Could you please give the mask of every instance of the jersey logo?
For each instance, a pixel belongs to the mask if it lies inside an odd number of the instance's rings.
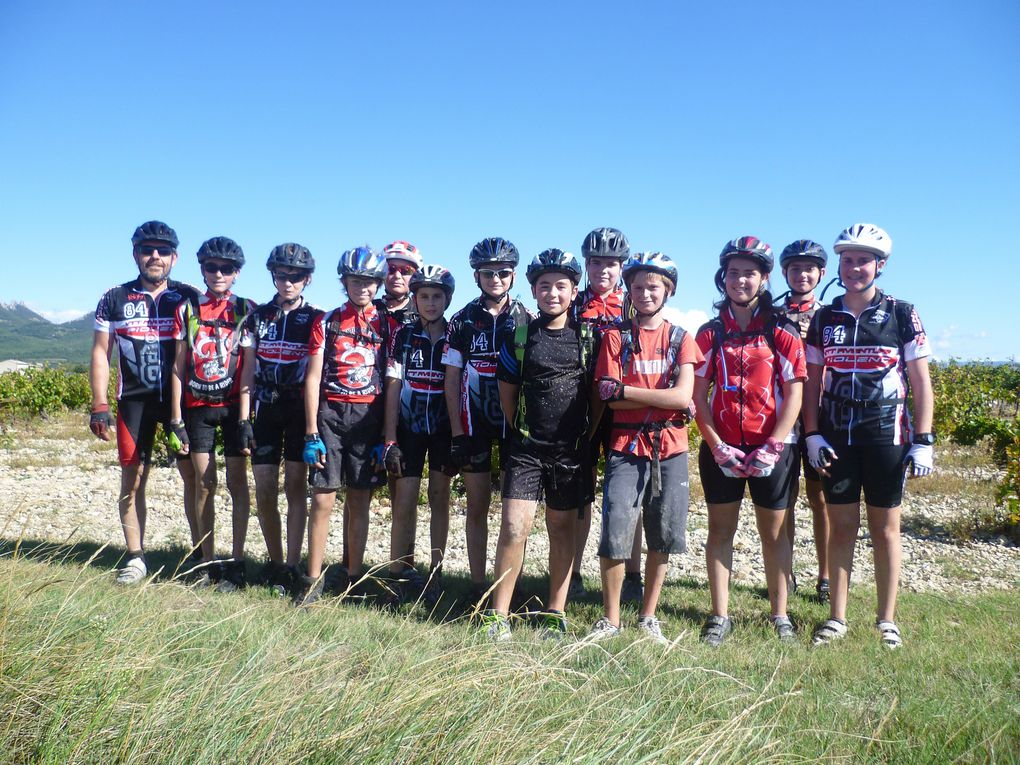
[[[277,335],[277,326],[275,322],[260,322],[259,329],[259,337],[262,339],[271,341],[276,339]]]
[[[869,323],[877,324],[881,324],[885,322],[888,318],[889,314],[882,309],[876,309]]]
[[[486,334],[477,334],[472,339],[470,352],[475,353],[486,353],[489,351],[488,344],[488,340]]]
[[[411,362],[415,365],[419,367],[424,366],[424,355],[421,349],[416,349],[411,356]]]
[[[840,345],[844,343],[846,338],[846,328],[841,325],[833,327],[825,327],[823,331],[823,344],[828,345],[829,343]]]
[[[141,317],[148,317],[148,306],[144,301],[136,303],[129,302],[124,305],[124,312],[125,318],[130,319],[136,316]]]
[[[309,318],[309,314],[303,313],[297,315],[294,319],[295,323],[301,325],[306,324]]]

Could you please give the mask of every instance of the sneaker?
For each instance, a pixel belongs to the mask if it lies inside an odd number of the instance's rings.
[[[828,644],[834,641],[845,637],[848,629],[846,622],[834,618],[830,618],[817,628],[813,635],[812,642],[813,646],[819,646]]]
[[[486,610],[480,614],[480,622],[479,633],[492,642],[505,642],[511,640],[512,634],[508,617],[491,610]]]
[[[640,574],[634,574],[628,573],[625,576],[621,592],[621,602],[625,603],[630,602],[640,604],[643,602],[643,583]]]
[[[392,588],[394,592],[396,603],[414,602],[422,595],[426,584],[425,580],[415,568],[408,567],[399,573],[390,575]]]
[[[472,585],[466,597],[466,605],[469,610],[477,609],[481,611],[486,609],[491,595],[487,594],[490,587],[486,584],[472,584]]]
[[[719,647],[728,635],[732,632],[733,627],[732,618],[715,615],[711,615],[706,621],[702,629],[700,637],[701,641],[712,647]]]
[[[429,577],[422,591],[422,598],[425,604],[432,608],[436,606],[440,600],[443,594],[442,571],[441,567],[435,567],[430,570]]]
[[[830,600],[830,589],[829,580],[823,578],[818,580],[816,587],[816,593],[817,601],[821,604],[827,604]]]
[[[637,624],[637,629],[644,636],[657,643],[666,645],[671,642],[662,634],[660,621],[654,615],[639,617]]]
[[[313,578],[306,575],[300,575],[297,580],[293,600],[294,606],[308,606],[317,602],[323,597],[324,591],[324,577]]]
[[[593,625],[586,638],[589,642],[597,642],[619,636],[622,632],[622,628],[612,624],[608,618],[602,617]]]
[[[147,575],[147,568],[144,559],[141,555],[136,555],[128,559],[125,563],[123,568],[119,569],[115,581],[118,585],[135,585],[142,581]]]
[[[566,634],[567,630],[567,623],[564,612],[555,610],[551,610],[538,614],[538,619],[541,626],[540,637],[545,640],[561,641]]]
[[[263,566],[259,574],[258,581],[267,587],[271,594],[281,598],[286,597],[294,591],[295,572],[293,568],[269,560]]]
[[[246,568],[243,560],[228,560],[221,564],[219,581],[216,585],[216,591],[222,593],[228,593],[236,591],[246,587]]]
[[[568,594],[568,598],[571,600],[576,600],[584,598],[586,593],[582,576],[579,572],[572,572],[569,585]]]
[[[776,632],[778,640],[785,643],[791,643],[796,641],[796,635],[795,628],[791,620],[787,615],[775,616],[771,618],[772,625]]]
[[[344,566],[331,565],[326,569],[322,578],[323,582],[323,593],[333,596],[349,595],[348,590],[351,584],[351,580],[348,569]]]
[[[900,631],[894,622],[886,620],[878,620],[875,625],[881,636],[883,645],[888,649],[893,650],[902,646],[903,642]]]

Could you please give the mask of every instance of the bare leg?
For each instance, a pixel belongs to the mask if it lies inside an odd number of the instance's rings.
[[[467,497],[466,537],[470,574],[473,584],[477,586],[484,584],[485,579],[488,530],[488,516],[491,499],[491,476],[489,472],[464,472],[463,476]]]
[[[888,508],[880,508],[867,505],[868,524],[873,546],[876,585],[877,591],[877,619],[882,620],[894,621],[896,607],[901,560],[900,507]]]
[[[308,511],[307,483],[308,471],[307,467],[303,462],[293,461],[286,461],[284,468],[285,493],[288,507],[287,516],[287,556],[286,563],[290,566],[297,566],[300,562]]]
[[[827,548],[829,533],[829,527],[823,488],[820,481],[805,479],[805,495],[812,512],[812,521],[816,552],[818,561],[818,579],[829,579]]]
[[[149,465],[135,464],[122,466],[120,495],[118,502],[118,509],[127,551],[136,552],[143,550],[145,521],[146,512],[144,494]]]
[[[789,543],[791,551],[795,549],[795,510],[799,493],[799,480],[793,482],[790,498],[785,518],[785,533]],[[791,554],[791,571],[792,569],[792,552]]]
[[[668,554],[649,550],[646,557],[644,595],[640,616],[654,616],[668,569]]]
[[[417,515],[417,504],[421,481],[420,477],[406,477],[396,480],[392,506],[392,517],[390,555],[390,573],[399,574],[405,567],[414,566],[414,550]]]
[[[585,550],[590,530],[592,514],[592,504],[585,504],[583,517],[576,520],[575,529],[575,537],[574,560],[572,569],[574,573],[580,574]]]
[[[566,510],[546,508],[546,522],[549,541],[549,597],[547,606],[550,610],[565,611],[575,550],[577,517],[578,513],[576,508]]]
[[[329,528],[330,517],[332,513],[336,498],[336,490],[313,490],[308,526],[308,576],[313,579],[318,578],[321,574]]]
[[[232,556],[235,561],[243,560],[247,532],[250,515],[250,492],[247,473],[247,458],[243,456],[225,457],[226,481],[232,505]]]
[[[429,471],[428,498],[431,513],[430,525],[431,563],[433,568],[441,564],[444,558],[448,542],[450,510],[450,497],[451,477],[440,471]]]
[[[196,487],[196,478],[193,463],[189,456],[176,459],[177,467],[183,483],[183,502],[185,514],[189,527],[193,547],[199,547],[200,537],[197,515],[195,509]]]
[[[215,459],[211,453],[192,452],[191,457],[196,476],[196,515],[198,522],[203,560],[209,562],[215,560],[215,544],[214,540],[215,526],[215,511],[214,506],[215,492],[217,485],[217,476]]]
[[[787,587],[791,573],[792,562],[790,545],[786,530],[787,526],[785,516],[787,511],[764,508],[755,505],[756,523],[761,541],[767,587],[773,616],[785,616],[787,612]]]
[[[348,569],[352,582],[356,581],[361,577],[364,558],[368,538],[370,506],[372,490],[347,488],[346,493],[346,500],[345,505],[348,509],[348,525],[345,529],[345,537],[347,541],[348,557]]]
[[[514,587],[522,567],[526,542],[533,524],[537,503],[531,500],[507,499],[503,501],[501,526],[496,550],[494,568],[495,588],[492,595],[492,604],[494,610],[505,615],[509,612]]]
[[[828,559],[831,574],[830,583],[830,617],[845,621],[849,582],[853,562],[853,558],[860,525],[860,503],[832,505],[828,507],[829,530]]]
[[[708,505],[708,534],[706,544],[706,561],[712,604],[713,614],[724,617],[728,615],[728,601],[730,577],[732,568],[733,539],[737,529],[740,501],[732,503]]]
[[[281,520],[278,507],[279,477],[279,466],[274,464],[258,464],[253,466],[253,471],[256,489],[256,502],[258,518],[270,560],[275,563],[279,564],[283,562],[283,554],[281,530]]]
[[[620,601],[625,569],[625,561],[600,557],[600,564],[604,610],[605,617],[615,626],[620,627]]]

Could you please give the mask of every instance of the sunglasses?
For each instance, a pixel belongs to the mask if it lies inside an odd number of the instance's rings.
[[[137,246],[133,249],[136,255],[149,255],[150,253],[155,252],[161,257],[170,257],[175,252],[175,248],[171,246]]]
[[[401,265],[389,264],[388,269],[390,274],[399,274],[403,276],[410,276],[414,274],[417,269],[413,266],[409,265]]]
[[[499,270],[487,269],[477,269],[477,272],[480,276],[488,278],[493,278],[506,279],[513,275],[514,270],[510,268],[504,268]]]
[[[202,264],[202,271],[207,274],[213,274],[218,273],[226,276],[230,276],[236,273],[240,269],[232,264],[219,264],[208,262]]]
[[[288,272],[274,271],[273,276],[274,280],[294,284],[301,282],[306,278],[306,274],[303,272]]]

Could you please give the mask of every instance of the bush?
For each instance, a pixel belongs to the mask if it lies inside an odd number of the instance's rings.
[[[91,392],[87,373],[71,373],[59,368],[32,368],[19,372],[8,372],[0,375],[0,412],[3,416],[20,415],[36,416],[68,409],[87,412],[91,403]]]

